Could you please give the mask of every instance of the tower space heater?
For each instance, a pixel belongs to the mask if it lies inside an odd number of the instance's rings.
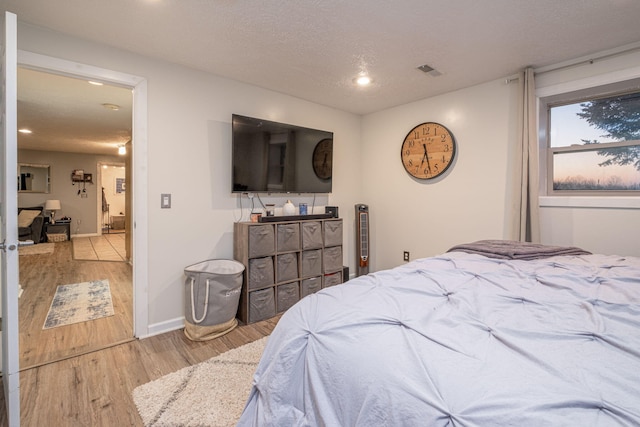
[[[369,267],[370,255],[369,251],[370,247],[369,242],[369,213],[368,206],[363,204],[355,204],[356,240],[356,257],[357,255],[356,266],[357,276],[369,274]]]

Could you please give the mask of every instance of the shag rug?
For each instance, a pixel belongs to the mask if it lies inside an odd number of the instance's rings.
[[[58,286],[48,313],[46,319],[43,329],[48,329],[110,316],[114,315],[114,311],[108,279],[101,280],[67,285],[62,285]]]
[[[251,389],[252,378],[262,354],[268,337],[258,340],[229,351],[198,364],[180,370],[138,387],[133,392],[133,398],[145,427],[160,426],[182,426],[186,427],[197,426],[235,426],[242,413]]]
[[[54,252],[55,243],[42,243],[26,246],[19,246],[19,255],[33,255],[46,254],[50,254]]]

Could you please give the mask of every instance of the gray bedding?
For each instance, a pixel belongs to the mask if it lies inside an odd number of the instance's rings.
[[[503,240],[481,240],[475,242],[457,245],[451,248],[448,252],[460,251],[475,254],[483,255],[491,258],[504,259],[511,259],[530,260],[546,258],[553,256],[566,255],[588,255],[592,253],[577,247],[553,246],[533,243]]]
[[[284,314],[270,338],[255,375],[252,389],[239,426],[640,426],[640,258],[597,255],[558,256],[529,261],[496,259],[464,252],[451,252],[436,257],[418,260],[397,268],[368,275],[305,297]]]

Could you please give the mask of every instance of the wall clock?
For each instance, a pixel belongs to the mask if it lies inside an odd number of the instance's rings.
[[[314,149],[312,161],[314,171],[317,177],[321,179],[329,179],[332,175],[332,158],[333,140],[328,138],[318,142]]]
[[[454,159],[456,148],[455,140],[453,134],[444,126],[440,124],[432,122],[425,122],[415,127],[408,133],[403,142],[401,153],[401,160],[406,171],[412,176],[419,179],[433,179],[443,174],[451,165]]]

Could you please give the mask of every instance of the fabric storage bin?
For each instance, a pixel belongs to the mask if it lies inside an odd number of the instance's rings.
[[[279,252],[292,251],[299,250],[300,246],[300,232],[299,223],[292,223],[290,224],[278,224],[276,234],[277,232],[277,251]]]
[[[320,248],[323,246],[322,230],[322,226],[321,222],[317,221],[310,221],[308,222],[302,222],[302,248],[303,250],[307,249]]]
[[[342,268],[342,246],[335,246],[333,247],[324,248],[323,257],[323,272],[328,273],[343,269]]]
[[[331,246],[342,245],[342,240],[343,236],[342,229],[342,221],[341,220],[337,221],[324,221],[324,246]]]
[[[322,249],[314,249],[316,250],[302,251],[301,268],[301,277],[318,276],[322,274]]]
[[[298,278],[298,264],[297,253],[288,253],[288,254],[277,255],[277,268],[276,273],[277,283],[292,280]]]
[[[299,287],[298,282],[290,282],[292,283],[281,284],[276,287],[276,304],[277,312],[280,313],[285,311],[296,303],[299,299]]]
[[[204,261],[184,268],[185,280],[185,326],[184,333],[190,339],[196,341],[202,341],[216,338],[229,332],[236,327],[238,323],[236,318],[243,280],[244,265],[238,261],[219,259]]]
[[[300,296],[302,298],[318,291],[322,288],[322,277],[312,277],[314,278],[303,279],[301,283]]]
[[[248,235],[248,252],[249,258],[264,256],[273,254],[275,250],[275,242],[273,225],[268,224],[266,225],[249,226]]]
[[[274,293],[273,287],[261,290],[253,291],[249,293],[249,323],[255,322],[273,317],[276,313],[276,309]]]
[[[257,258],[249,259],[248,266],[248,289],[253,289],[274,284],[274,265],[272,257],[264,257],[262,258]]]
[[[335,272],[337,273],[328,274],[323,277],[323,283],[322,287],[324,288],[337,285],[342,283],[342,272]]]

